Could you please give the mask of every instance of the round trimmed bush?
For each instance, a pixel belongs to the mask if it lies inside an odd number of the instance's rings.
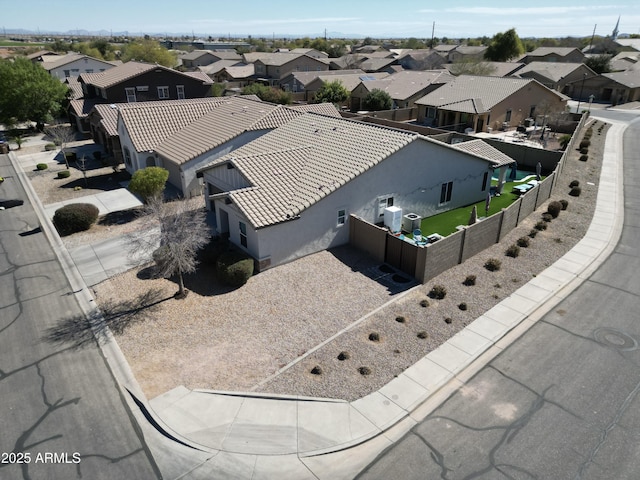
[[[581,192],[581,188],[577,186],[574,186],[569,193],[569,195],[576,197],[580,196]]]
[[[569,187],[571,188],[579,186],[579,184],[580,184],[578,180],[574,180],[570,182]]]
[[[71,177],[70,176],[70,171],[68,170],[57,171],[57,178],[62,179]]]
[[[227,251],[220,255],[216,263],[216,268],[219,279],[224,283],[231,286],[238,287],[244,285],[253,274],[254,270],[254,263],[253,259],[238,251]]]
[[[539,231],[546,230],[547,228],[547,224],[545,221],[541,220],[542,221],[538,221],[534,226],[535,229]]]
[[[516,243],[519,247],[525,248],[529,247],[530,243],[530,239],[527,237],[519,237]]]
[[[547,211],[553,218],[557,218],[562,210],[563,210],[563,206],[561,202],[557,201],[553,201],[548,204]]]
[[[582,155],[583,153],[583,155],[588,153],[588,151],[589,151],[587,147],[583,147],[585,148],[580,148],[579,150]]]
[[[88,230],[96,221],[99,214],[99,210],[95,205],[87,203],[78,203],[66,205],[56,210],[53,219],[53,223],[60,235],[65,236],[78,232]]]
[[[562,210],[566,210],[568,207],[569,202],[565,199],[563,199],[558,202],[560,202],[562,206]]]
[[[46,163],[39,163],[36,165],[36,169],[40,171],[45,170],[49,167],[48,166]]]
[[[583,140],[581,141],[579,146],[582,150],[582,148],[587,148],[589,147],[591,143],[590,140],[586,139],[588,140]]]
[[[45,151],[50,151],[58,149],[55,143],[47,143],[45,146]]]
[[[579,157],[579,160],[585,162],[588,160],[588,155],[584,154]]]
[[[535,238],[536,234],[537,235],[538,232],[539,231],[534,228],[533,230],[532,228],[528,234],[528,236],[531,238]]]

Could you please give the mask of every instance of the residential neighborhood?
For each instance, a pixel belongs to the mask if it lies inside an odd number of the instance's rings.
[[[0,419],[7,428],[0,443],[0,478],[234,478],[349,479],[465,477],[598,478],[633,478],[637,430],[631,406],[636,400],[637,300],[634,193],[640,101],[640,38],[620,31],[622,14],[605,35],[527,36],[513,28],[482,35],[445,36],[432,21],[419,36],[303,35],[167,32],[133,34],[125,31],[11,32],[0,35],[0,276],[4,286],[0,299],[0,398],[9,407]],[[57,452],[56,462],[34,461],[46,451]],[[603,460],[599,448],[613,452],[615,467]],[[255,27],[253,8],[245,16],[248,31]],[[299,12],[289,19],[292,30],[304,16]]]

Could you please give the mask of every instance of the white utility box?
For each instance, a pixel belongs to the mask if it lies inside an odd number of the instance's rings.
[[[393,206],[385,208],[384,213],[384,226],[388,228],[392,232],[400,232],[402,225],[402,209],[398,207]]]

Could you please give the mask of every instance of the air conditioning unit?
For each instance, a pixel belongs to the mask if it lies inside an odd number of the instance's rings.
[[[403,216],[402,229],[407,232],[412,232],[417,229],[420,229],[422,217],[414,213],[410,213]]]
[[[388,228],[393,233],[401,231],[402,223],[402,209],[398,207],[392,206],[384,209],[384,226]]]

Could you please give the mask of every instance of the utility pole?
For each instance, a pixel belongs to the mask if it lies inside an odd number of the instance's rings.
[[[596,23],[594,26],[594,28],[590,42],[589,46],[589,50],[588,53],[591,53],[592,46],[594,38],[597,25]]]
[[[434,39],[435,25],[435,21],[433,21],[432,30],[431,43],[431,47],[433,50],[434,46]]]

